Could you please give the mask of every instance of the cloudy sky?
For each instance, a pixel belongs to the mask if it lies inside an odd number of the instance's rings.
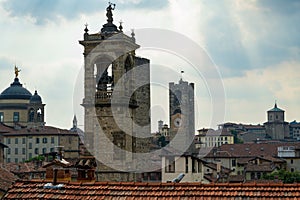
[[[143,28],[158,29],[167,29],[175,34],[180,34],[198,46],[199,57],[209,59],[215,68],[215,82],[222,83],[222,88],[217,88],[218,92],[223,90],[220,95],[216,94],[213,82],[202,69],[198,68],[202,75],[196,76],[189,68],[189,61],[181,56],[164,51],[142,49],[138,51],[138,55],[149,58],[153,66],[151,73],[152,82],[156,83],[158,78],[163,81],[162,86],[153,84],[152,93],[153,100],[152,115],[152,128],[156,130],[157,120],[161,119],[168,123],[167,94],[167,81],[178,81],[181,76],[179,72],[169,76],[167,70],[171,69],[177,72],[184,70],[183,79],[194,82],[196,86],[196,109],[197,117],[196,128],[210,127],[225,121],[258,124],[266,121],[266,111],[272,108],[276,99],[278,106],[286,111],[286,121],[300,120],[300,55],[300,28],[299,24],[300,16],[300,1],[296,0],[211,0],[154,0],[150,1],[142,0],[114,0],[117,5],[114,11],[114,22],[123,21],[124,31],[136,30],[137,44],[139,40],[138,30]],[[77,78],[82,74],[83,60],[83,47],[77,42],[83,38],[84,23],[89,23],[90,34],[98,32],[106,22],[105,11],[108,1],[96,0],[79,1],[71,0],[0,0],[0,25],[1,29],[0,46],[0,88],[5,89],[13,81],[14,75],[13,68],[15,63],[21,68],[20,79],[26,88],[33,93],[36,88],[46,104],[46,118],[47,124],[70,129],[74,113],[80,120],[79,125],[83,125],[82,114],[78,105],[81,101],[77,94],[81,87]],[[215,113],[220,116],[214,120]],[[218,103],[223,105],[214,107]],[[180,42],[174,40],[174,44]]]

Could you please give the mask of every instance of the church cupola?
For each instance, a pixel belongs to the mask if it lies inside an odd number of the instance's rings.
[[[34,94],[30,99],[30,103],[42,103],[42,100],[40,96],[38,94],[36,89]]]
[[[44,121],[44,110],[45,104],[42,103],[42,99],[38,93],[36,89],[35,92],[33,96],[30,99],[28,107],[28,128],[35,127],[39,127],[44,126],[45,122]]]

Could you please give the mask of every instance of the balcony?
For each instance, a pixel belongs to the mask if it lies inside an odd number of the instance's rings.
[[[102,107],[107,106],[111,106],[111,102],[112,96],[113,91],[96,91],[95,96],[95,106],[99,106]],[[120,99],[120,101],[115,104],[118,105],[122,105],[124,106],[128,105],[128,102],[125,100],[129,99],[127,98],[123,97],[125,98]],[[134,108],[138,107],[137,102],[136,100],[132,99],[130,99],[129,104],[129,107]]]

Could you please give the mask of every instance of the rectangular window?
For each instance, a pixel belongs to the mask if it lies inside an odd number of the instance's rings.
[[[47,143],[47,138],[43,138],[43,143]]]
[[[14,112],[13,115],[13,122],[19,122],[19,112]]]
[[[236,165],[236,160],[234,160],[236,159],[232,160],[232,167],[235,167]]]
[[[11,159],[9,158],[7,158],[7,163],[10,163],[11,161]]]
[[[22,144],[25,144],[26,141],[25,138],[22,138]]]
[[[166,157],[166,166],[165,171],[168,173],[174,173],[175,171],[175,157]]]
[[[54,144],[54,137],[51,137],[51,144]]]
[[[291,164],[293,164],[293,159],[291,159]]]
[[[0,123],[3,123],[4,121],[4,113],[2,112],[0,112]]]
[[[202,162],[200,161],[198,161],[198,173],[201,173],[202,169]]]
[[[18,148],[15,148],[15,153],[17,156],[18,152]]]
[[[188,173],[189,167],[189,162],[188,157],[185,157],[185,173]]]
[[[39,149],[37,148],[35,148],[35,154],[39,154]]]
[[[15,144],[18,144],[18,138],[15,138]]]
[[[197,160],[193,159],[192,160],[192,173],[196,173],[197,171],[196,166]]]
[[[11,139],[9,138],[7,138],[7,144],[10,144],[11,143]]]
[[[11,149],[9,147],[7,150],[7,154],[11,154]]]
[[[18,158],[15,158],[15,163],[18,163]]]
[[[36,138],[36,142],[38,145],[39,141],[39,138]]]
[[[22,148],[22,154],[25,155],[26,151],[25,153],[25,148]]]
[[[54,148],[50,148],[50,152],[54,152]]]
[[[29,159],[33,158],[32,157],[32,153],[29,153]]]
[[[42,151],[43,154],[46,154],[47,150],[46,148],[43,148]]]
[[[32,143],[29,143],[29,149],[32,149]]]

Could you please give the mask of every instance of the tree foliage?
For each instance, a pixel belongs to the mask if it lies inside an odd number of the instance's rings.
[[[300,173],[296,171],[297,172],[290,172],[282,169],[278,171],[277,171],[267,174],[263,175],[262,178],[266,180],[280,180],[284,182],[282,183],[300,183]]]

